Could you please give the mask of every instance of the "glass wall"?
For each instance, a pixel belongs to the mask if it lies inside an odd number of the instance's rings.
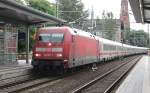
[[[17,47],[18,45],[17,46],[18,42],[17,44],[18,40],[18,33],[17,26],[14,26],[10,24],[5,24],[7,25],[0,26],[0,64],[17,64]]]
[[[4,62],[4,27],[2,25],[0,28],[0,64],[3,64]]]

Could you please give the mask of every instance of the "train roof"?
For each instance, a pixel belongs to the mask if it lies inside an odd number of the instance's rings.
[[[39,30],[44,30],[57,29],[64,29],[68,27],[41,27],[43,28],[39,28]]]
[[[43,30],[56,29],[68,29],[69,32],[73,35],[78,35],[86,37],[95,38],[95,35],[92,34],[88,32],[85,32],[85,31],[74,28],[68,27],[69,26],[65,26],[61,27],[47,27],[41,28],[38,30]]]
[[[85,31],[74,28],[68,27],[69,26],[64,26],[62,27],[48,27],[40,28],[40,30],[53,29],[68,29],[69,32],[73,35],[78,35],[86,37],[93,38],[100,41],[104,44],[112,45],[123,46],[129,48],[145,49],[149,49],[144,47],[139,47],[125,44],[122,44],[122,43],[110,40],[100,37],[94,35],[88,32],[85,32]]]

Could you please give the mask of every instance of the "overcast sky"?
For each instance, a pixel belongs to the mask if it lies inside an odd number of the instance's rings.
[[[91,11],[92,6],[95,14],[95,16],[99,16],[101,17],[103,10],[110,12],[111,10],[113,13],[115,18],[119,18],[120,16],[121,1],[122,0],[82,0],[83,4],[84,2],[85,9],[90,9]],[[130,22],[131,26],[132,29],[136,29],[137,30],[142,29],[146,31],[147,31],[147,25],[142,24],[138,24],[136,23],[133,15],[130,14],[133,14],[132,11],[129,11],[130,15],[129,14],[130,18]],[[129,3],[129,10],[131,10],[130,5]]]
[[[101,16],[103,11],[104,10],[110,12],[108,11],[112,11],[117,19],[118,17],[119,19],[120,9],[120,0],[82,0],[82,2],[83,2],[86,9],[90,9],[91,11],[92,8],[92,6],[95,14],[95,16]]]
[[[98,16],[101,18],[101,17],[103,10],[107,11],[108,12],[112,11],[114,15],[115,18],[119,18],[120,16],[121,1],[122,0],[80,0],[83,2],[85,9],[89,9],[90,12],[93,6],[93,8],[95,17]],[[139,24],[136,23],[134,19],[133,15],[131,15],[132,13],[133,12],[129,11],[131,14],[129,15],[130,17],[130,21],[131,27],[132,29],[136,29],[137,30],[142,29],[146,31],[147,31],[147,25]],[[129,10],[131,10],[130,5],[129,3]],[[55,0],[48,0],[51,1],[55,2]]]

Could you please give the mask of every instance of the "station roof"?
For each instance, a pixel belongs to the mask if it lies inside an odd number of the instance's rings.
[[[57,18],[53,16],[39,11],[30,7],[24,6],[26,5],[22,5],[18,3],[13,0],[0,0],[0,23],[6,22],[8,23],[21,24],[19,23],[24,24],[29,24],[29,25],[41,23],[46,22],[51,22],[53,24],[63,24],[65,21],[66,23],[66,21],[59,18]]]
[[[150,23],[150,0],[129,0],[131,6],[135,19],[137,23]]]

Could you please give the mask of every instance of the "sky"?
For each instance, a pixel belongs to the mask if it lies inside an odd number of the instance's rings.
[[[120,15],[121,1],[122,0],[82,0],[83,3],[85,7],[85,9],[87,9],[91,10],[93,6],[94,13],[96,18],[97,15],[98,17],[99,15],[100,19],[103,11],[104,10],[108,12],[112,11],[114,15],[114,17],[119,19]],[[128,4],[129,6],[129,11],[130,15],[129,13],[130,19],[130,25],[132,29],[138,30],[142,29],[146,31],[147,33],[147,25],[142,24],[140,23],[136,23],[136,22],[133,15],[131,14],[133,14],[131,10],[130,4]]]
[[[112,11],[114,15],[114,18],[118,18],[118,20],[120,16],[121,0],[80,0],[82,1],[84,5],[84,9],[87,10],[87,8],[90,12],[91,11],[93,7],[95,19],[98,15],[101,19],[101,16],[104,9],[106,12],[110,12]],[[130,18],[130,24],[131,28],[137,30],[142,29],[147,32],[147,25],[142,24],[140,23],[136,23],[133,15],[131,14],[133,14],[130,7],[130,4],[128,4],[129,6],[129,10],[130,16],[129,14]],[[54,2],[56,1],[54,0],[48,0]]]
[[[95,16],[101,16],[103,11],[103,10],[108,11],[106,12],[112,11],[116,18],[119,18],[120,10],[120,0],[82,0],[83,3],[85,7],[85,9],[87,9],[91,10],[93,6],[93,8]]]

